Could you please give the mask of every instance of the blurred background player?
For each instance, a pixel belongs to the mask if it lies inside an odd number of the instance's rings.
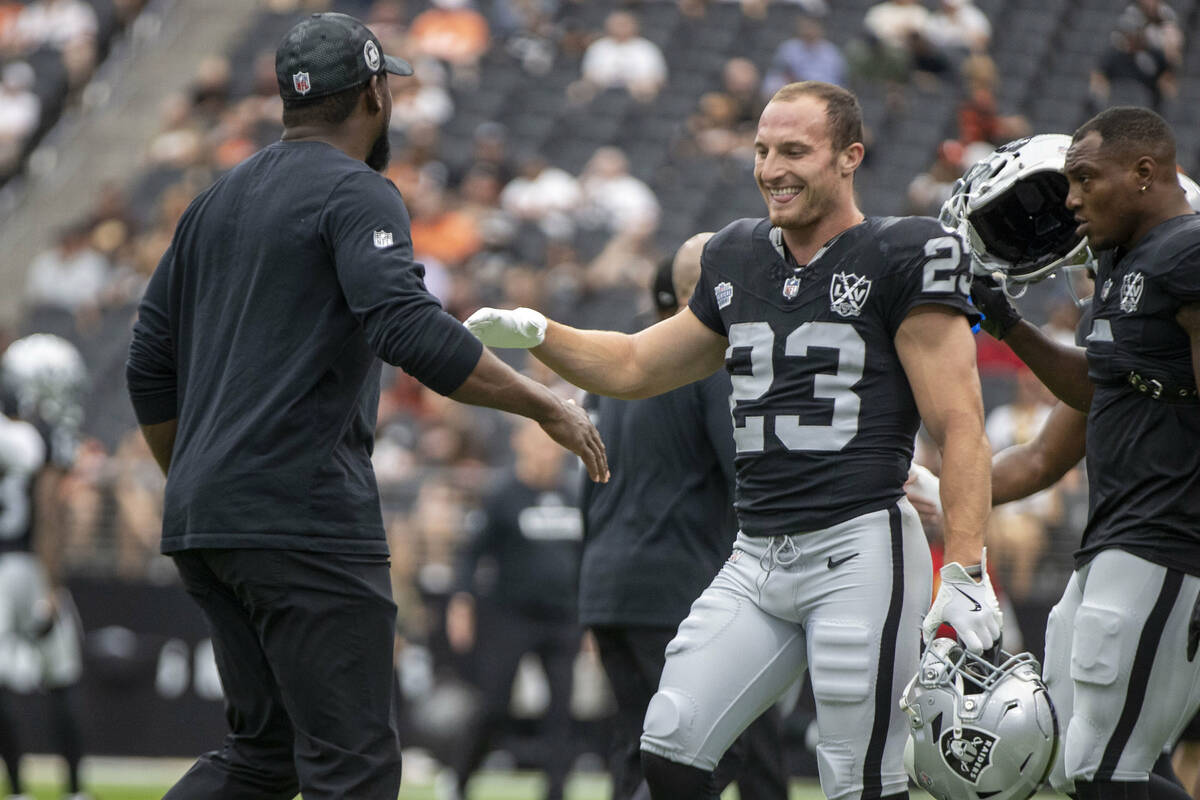
[[[10,792],[22,798],[25,787],[20,770],[22,753],[21,732],[4,695],[8,692],[44,691],[49,699],[51,728],[56,750],[66,761],[69,797],[82,800],[79,770],[83,747],[74,687],[82,675],[81,628],[70,594],[59,582],[59,541],[63,532],[57,485],[73,461],[81,415],[80,401],[87,377],[79,352],[65,340],[49,334],[35,334],[13,342],[0,359],[0,387],[3,391],[4,413],[0,418],[0,754],[8,771]]]
[[[580,621],[593,632],[617,703],[613,752],[610,761],[613,800],[629,800],[643,781],[638,744],[647,707],[659,684],[667,646],[690,607],[729,556],[738,529],[733,509],[734,455],[732,424],[728,409],[730,378],[721,370],[704,379],[653,398],[628,401],[590,394],[587,402],[614,465],[612,480],[603,486],[583,487],[584,545],[580,581]],[[736,779],[742,800],[787,800],[787,782],[778,711],[772,706],[739,737],[718,766],[715,781],[720,788]],[[661,263],[651,289],[660,320],[674,315],[680,298],[689,299],[700,273],[700,254],[711,233],[701,233],[687,240],[672,259]]]
[[[517,422],[511,438],[515,461],[511,471],[486,498],[478,527],[460,554],[458,590],[452,597],[447,612],[447,635],[452,647],[461,654],[473,650],[476,683],[482,691],[483,712],[461,737],[459,755],[452,767],[454,780],[441,779],[442,798],[465,798],[467,785],[509,719],[510,698],[523,655],[537,654],[549,684],[549,701],[539,733],[540,759],[547,776],[546,800],[562,800],[567,777],[575,754],[570,709],[573,667],[582,635],[575,618],[582,525],[575,489],[578,473],[565,454],[536,423]]]

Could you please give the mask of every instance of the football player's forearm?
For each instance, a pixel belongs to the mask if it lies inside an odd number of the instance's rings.
[[[635,399],[644,395],[644,381],[636,369],[632,336],[618,332],[594,330],[581,330],[549,320],[543,344],[529,350],[533,355],[570,383],[592,393],[625,399]]]
[[[1060,402],[1052,410],[1034,439],[1002,450],[994,456],[992,467],[992,504],[996,505],[1020,499],[1047,488],[1059,481],[1085,454],[1086,440],[1086,415]]]
[[[1011,329],[1003,340],[1053,394],[1068,405],[1082,411],[1089,410],[1094,387],[1088,376],[1086,355],[1082,348],[1061,344],[1027,321],[1022,320]]]
[[[960,419],[948,421],[942,452],[942,477],[940,483],[940,494],[944,512],[945,562],[956,561],[967,566],[979,563],[984,540],[984,528],[991,504],[991,485],[990,478],[991,456],[990,447],[979,420],[972,419],[973,415],[964,414]]]

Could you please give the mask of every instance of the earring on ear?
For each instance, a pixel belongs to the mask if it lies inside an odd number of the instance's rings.
[[[1141,193],[1145,193],[1148,189],[1148,185],[1143,185],[1139,188]]]

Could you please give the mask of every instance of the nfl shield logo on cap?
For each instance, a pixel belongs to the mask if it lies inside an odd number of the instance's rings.
[[[292,75],[292,80],[294,88],[299,94],[304,95],[308,93],[311,89],[309,73],[301,71]]]

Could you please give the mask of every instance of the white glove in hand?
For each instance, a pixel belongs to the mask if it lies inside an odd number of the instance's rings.
[[[991,583],[986,571],[986,548],[981,556],[982,578],[978,582],[969,576],[963,566],[957,562],[946,563],[940,570],[941,584],[934,602],[923,623],[923,632],[926,643],[935,639],[937,628],[944,623],[953,627],[963,645],[972,652],[978,654],[991,647],[999,640],[1002,629],[1002,615]]]
[[[524,307],[520,307],[514,310],[507,310],[484,307],[473,313],[465,322],[466,328],[486,346],[501,348],[530,348],[540,345],[544,339],[548,321],[540,312]]]

